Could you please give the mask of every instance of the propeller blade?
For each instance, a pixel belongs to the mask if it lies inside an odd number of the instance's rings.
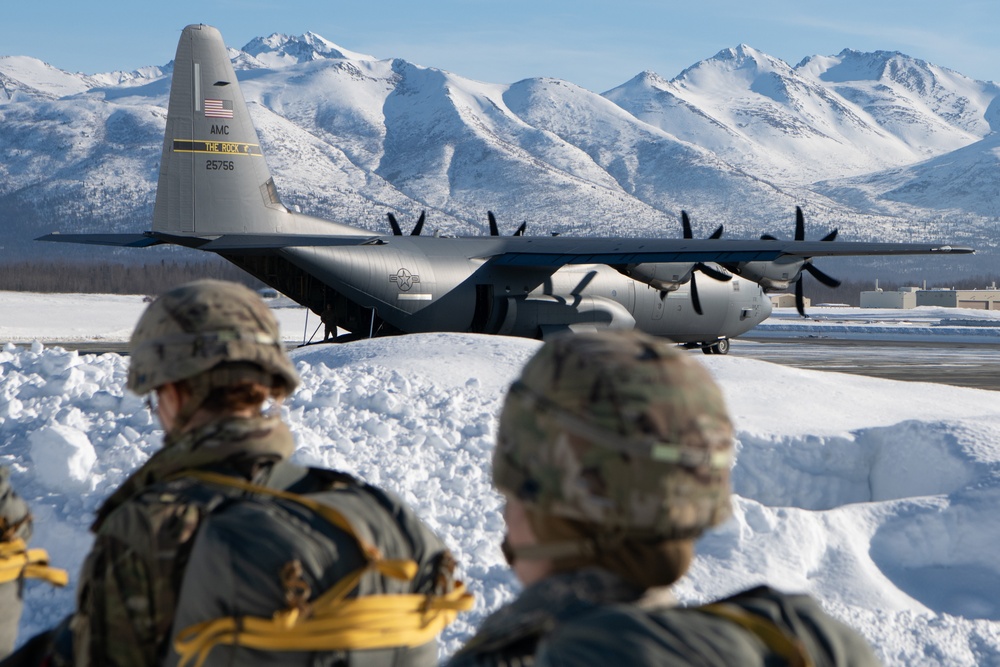
[[[491,211],[488,211],[489,230],[491,236],[499,236],[499,232],[497,223],[496,219],[494,215]]]
[[[693,310],[699,315],[703,314],[702,308],[696,282],[695,275],[692,273],[690,281],[690,292]]]
[[[393,213],[389,212],[387,216],[392,229],[393,235],[399,236],[403,235],[401,229]]]
[[[410,235],[419,236],[423,228],[425,220],[426,215],[425,211],[422,211],[414,228]]]
[[[820,240],[824,242],[828,241],[832,241],[836,239],[838,233],[838,229],[835,229]]]
[[[804,215],[800,206],[796,206],[796,214],[795,233],[794,240],[799,241],[805,241],[805,230]]]
[[[722,237],[724,229],[724,225],[720,225],[708,238],[712,240],[718,239]]]
[[[802,317],[808,317],[805,312],[804,304],[803,283],[801,275],[799,279],[796,283],[795,296],[796,309]]]
[[[765,234],[761,235],[760,240],[771,240],[769,241],[779,240],[775,236],[768,234]]]
[[[523,221],[516,231],[514,232],[513,236],[524,236],[526,232],[526,221]]]
[[[722,282],[731,281],[733,277],[731,274],[719,270],[710,265],[700,262],[695,264],[695,269],[714,279]]]
[[[693,234],[689,216],[686,212],[682,210],[681,215],[683,234],[683,239],[693,239]]]
[[[834,278],[823,272],[810,263],[807,263],[802,267],[814,277],[826,286],[833,288],[839,287],[842,284],[840,280]]]

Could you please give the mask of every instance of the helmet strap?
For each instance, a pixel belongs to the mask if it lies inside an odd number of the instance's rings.
[[[191,391],[182,404],[175,416],[171,431],[168,433],[167,444],[175,437],[185,432],[187,427],[208,396],[211,391],[212,387],[204,382],[193,382],[189,380],[188,383]]]

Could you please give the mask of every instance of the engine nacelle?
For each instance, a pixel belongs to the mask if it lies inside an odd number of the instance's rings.
[[[633,329],[636,323],[631,313],[621,304],[616,301],[597,296],[545,295],[534,297],[508,297],[502,300],[506,311],[495,333],[502,335],[538,337],[560,330]]]
[[[628,277],[662,291],[676,291],[681,285],[690,282],[695,263],[640,263],[638,264],[614,265],[615,270]]]
[[[726,268],[743,278],[757,283],[767,291],[786,290],[789,285],[797,280],[806,261],[801,258],[783,257],[777,260],[745,262],[733,265],[726,264]]]

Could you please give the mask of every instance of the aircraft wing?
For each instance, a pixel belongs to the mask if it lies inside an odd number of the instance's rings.
[[[513,266],[546,266],[555,267],[567,264],[628,264],[670,262],[684,263],[701,262],[732,263],[758,261],[772,261],[784,256],[795,257],[935,254],[962,254],[974,252],[972,248],[937,244],[851,242],[825,242],[762,240],[727,240],[584,238],[558,237],[522,237],[508,239],[503,249],[490,255],[492,263]]]
[[[274,234],[229,234],[223,235],[200,246],[199,249],[217,252],[248,250],[270,250],[288,247],[332,246],[361,245],[377,240],[379,236],[337,235]]]
[[[604,264],[613,265],[666,262],[688,263],[701,262],[732,263],[775,260],[781,257],[801,257],[936,254],[964,254],[974,252],[972,248],[939,244],[770,240],[576,237],[557,236],[553,237],[463,237],[456,238],[407,237],[407,243],[429,244],[455,240],[467,244],[467,256],[488,260],[497,265],[556,268],[569,264]],[[393,245],[399,237],[383,236],[281,234],[226,234],[213,239],[194,236],[180,236],[154,232],[139,234],[49,234],[36,240],[128,247],[145,247],[165,243],[177,244],[215,252],[245,252],[275,250],[287,247],[307,247],[373,245]]]
[[[439,238],[427,237],[407,237],[407,243],[430,244],[454,241],[468,243],[471,256],[510,266],[537,266],[557,267],[567,264],[622,264],[656,262],[732,262],[771,261],[783,256],[805,257],[949,253],[958,254],[974,252],[971,248],[937,244],[785,241],[777,240],[708,240],[641,238],[537,237],[463,237]],[[228,234],[198,245],[200,249],[218,252],[280,249],[286,247],[369,245],[394,245],[398,237],[384,236],[305,235],[301,234]]]

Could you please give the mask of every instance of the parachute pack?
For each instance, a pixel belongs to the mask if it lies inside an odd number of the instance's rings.
[[[200,667],[207,665],[302,665],[335,664],[350,655],[350,664],[437,664],[436,635],[462,611],[472,608],[473,598],[453,576],[455,563],[446,547],[408,508],[385,492],[344,475],[321,491],[295,493],[291,489],[310,485],[284,483],[273,477],[265,488],[234,477],[202,471],[189,471],[179,474],[210,486],[224,487],[226,496],[201,523],[185,571],[174,619],[170,653],[165,664]],[[275,470],[297,469],[284,463]]]

